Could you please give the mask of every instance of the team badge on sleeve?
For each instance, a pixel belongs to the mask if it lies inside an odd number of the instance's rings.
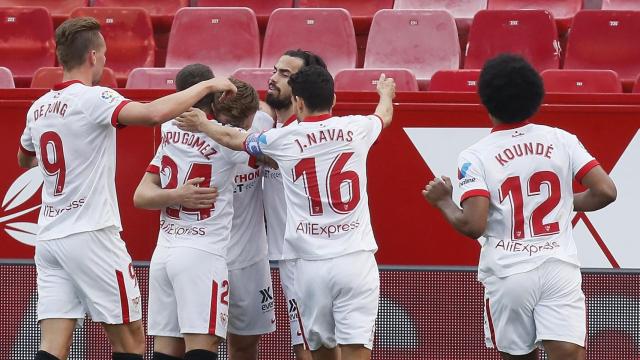
[[[101,93],[100,98],[107,103],[112,104],[117,101],[122,99],[122,96],[114,91],[113,91],[109,89],[105,90]]]
[[[266,136],[261,133],[252,133],[246,138],[245,143],[245,149],[250,155],[257,156],[263,155],[262,150],[261,152],[260,144],[267,144]]]

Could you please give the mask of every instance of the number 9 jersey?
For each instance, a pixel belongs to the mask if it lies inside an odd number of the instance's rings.
[[[173,247],[177,246],[194,248],[225,257],[233,216],[233,178],[237,164],[248,163],[249,157],[246,153],[230,150],[220,145],[202,133],[194,133],[181,130],[170,121],[163,124],[161,143],[146,172],[159,173],[162,189],[174,189],[195,178],[204,178],[202,182],[196,186],[218,188],[218,196],[213,207],[202,209],[191,209],[177,205],[165,208],[161,212],[158,246]]]
[[[42,194],[42,205],[38,222],[39,227],[38,240],[58,239],[73,234],[113,227],[122,231],[115,187],[116,143],[116,133],[118,114],[128,101],[113,90],[99,86],[89,87],[84,85],[79,81],[69,81],[56,85],[52,90],[34,102],[27,115],[27,124],[21,139],[21,150],[28,155],[36,156],[44,179]]]
[[[481,282],[491,276],[503,277],[535,269],[548,259],[553,258],[579,266],[577,251],[572,234],[573,200],[573,178],[579,182],[586,173],[599,164],[586,150],[575,136],[560,129],[525,122],[497,126],[492,133],[461,153],[458,162],[458,179],[461,196],[460,204],[472,196],[484,196],[490,200],[488,221],[484,237],[479,240],[482,246],[479,264],[478,277]]]

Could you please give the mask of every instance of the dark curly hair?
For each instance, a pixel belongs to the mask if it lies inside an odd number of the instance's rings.
[[[334,83],[331,74],[325,69],[315,64],[310,66],[306,66],[297,72],[291,75],[288,83],[292,90],[292,94],[303,99],[307,109],[312,112],[329,111],[333,107],[334,91]]]
[[[510,54],[501,54],[489,60],[485,63],[480,75],[478,89],[478,93],[482,102],[492,116],[502,123],[513,123],[526,120],[534,115],[538,110],[544,96],[544,88],[542,78],[535,69],[521,56]]]

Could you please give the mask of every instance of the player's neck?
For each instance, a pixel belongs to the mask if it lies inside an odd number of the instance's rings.
[[[293,106],[290,106],[289,108],[281,110],[276,110],[276,114],[277,120],[278,123],[283,124],[286,122],[295,114]]]
[[[62,82],[64,82],[76,80],[81,82],[87,86],[92,86],[92,75],[91,71],[83,68],[77,68],[70,71],[64,71],[63,74]]]

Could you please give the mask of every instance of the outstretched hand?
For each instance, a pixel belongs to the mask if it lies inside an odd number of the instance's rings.
[[[191,108],[190,110],[180,115],[175,119],[175,123],[178,128],[184,131],[195,132],[201,132],[201,126],[208,121],[206,115],[202,110],[195,108]]]
[[[389,96],[392,100],[395,96],[395,91],[396,87],[395,82],[393,78],[387,78],[383,72],[378,80],[377,87],[377,91],[380,96]]]
[[[423,197],[432,205],[435,206],[441,201],[451,199],[453,191],[453,187],[450,178],[446,176],[442,176],[441,178],[436,177],[427,184],[422,192]]]

